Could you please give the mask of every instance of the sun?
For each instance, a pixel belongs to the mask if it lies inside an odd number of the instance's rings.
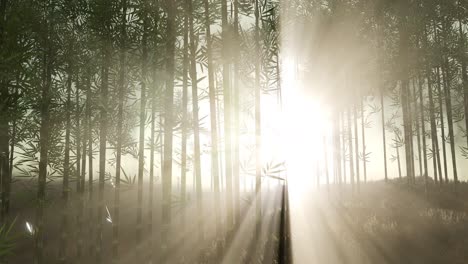
[[[300,80],[295,73],[295,65],[288,60],[284,62],[282,88],[282,106],[278,107],[277,100],[268,96],[262,98],[262,110],[263,114],[262,119],[262,157],[264,164],[270,160],[284,160],[287,165],[289,184],[289,188],[296,189],[312,184],[316,178],[318,169],[323,170],[325,160],[324,153],[325,146],[330,151],[331,147],[328,139],[331,129],[328,112],[326,106],[316,98],[307,94],[307,87],[304,87]],[[331,157],[326,160],[331,161]]]

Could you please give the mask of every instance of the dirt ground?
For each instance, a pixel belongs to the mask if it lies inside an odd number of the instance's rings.
[[[460,183],[455,194],[453,184],[438,186],[431,183],[426,193],[423,183],[408,187],[405,181],[379,182],[361,184],[360,189],[353,191],[350,186],[323,186],[318,189],[312,186],[289,186],[289,208],[287,215],[289,229],[281,229],[282,188],[275,182],[264,182],[262,190],[262,216],[260,224],[256,224],[255,195],[253,188],[241,192],[241,221],[230,230],[226,230],[225,194],[222,194],[222,229],[219,236],[216,232],[213,192],[206,190],[203,194],[203,221],[199,224],[197,206],[193,192],[189,191],[187,204],[181,203],[176,188],[174,192],[171,223],[169,229],[167,247],[162,247],[161,232],[161,192],[159,184],[154,187],[153,232],[149,229],[148,185],[145,184],[143,212],[143,242],[141,248],[136,248],[136,191],[132,189],[122,190],[119,236],[118,263],[280,263],[280,256],[286,253],[279,250],[283,235],[290,238],[289,246],[291,257],[289,263],[351,264],[398,263],[456,263],[468,263],[468,183]],[[81,226],[79,219],[79,197],[75,192],[71,198],[67,233],[67,263],[95,263],[98,237],[95,199],[91,202],[85,197]],[[11,217],[17,217],[14,233],[20,235],[13,255],[5,259],[5,263],[33,263],[34,236],[27,231],[26,222],[35,224],[35,190],[32,183],[18,183],[13,198]],[[45,217],[45,251],[46,263],[60,263],[58,259],[64,206],[61,202],[59,185],[50,184],[48,191],[48,199]],[[106,184],[104,200],[113,222],[103,220],[102,245],[102,263],[112,263],[112,227],[115,222],[113,211],[114,188]]]
[[[213,193],[207,189],[203,194],[203,210],[201,226],[198,221],[198,212],[194,194],[189,189],[188,200],[184,205],[180,200],[178,190],[174,189],[171,220],[169,228],[167,246],[163,247],[161,236],[161,185],[155,184],[154,191],[152,233],[149,224],[150,212],[149,208],[148,185],[144,184],[143,211],[143,241],[140,249],[136,245],[137,201],[136,188],[124,188],[121,192],[118,263],[156,263],[260,263],[277,263],[277,258],[281,189],[276,181],[272,183],[265,183],[262,189],[262,217],[259,236],[255,231],[255,211],[254,192],[247,191],[241,192],[241,222],[230,230],[226,229],[225,200],[221,201],[222,214],[221,218],[222,224],[221,234],[216,235]],[[97,185],[95,185],[92,199],[85,193],[83,206],[81,211],[79,195],[75,192],[71,193],[65,234],[67,263],[95,263],[97,256],[98,231],[97,206]],[[26,223],[31,224],[32,228],[36,228],[36,198],[35,181],[15,182],[9,219],[16,218],[13,234],[17,235],[14,253],[5,259],[4,263],[33,263],[34,255],[34,236],[27,227]],[[52,183],[48,185],[44,221],[44,249],[45,263],[59,263],[59,250],[63,240],[61,240],[65,208],[61,198],[61,185]],[[112,228],[116,221],[113,214],[114,200],[114,189],[110,184],[106,184],[104,194],[104,214],[102,234],[102,263],[112,263]],[[107,212],[106,207],[109,209],[110,217]],[[203,237],[200,240],[200,230]]]

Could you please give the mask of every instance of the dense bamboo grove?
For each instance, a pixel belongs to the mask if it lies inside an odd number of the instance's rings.
[[[301,172],[329,191],[346,189],[357,195],[369,179],[389,181],[396,178],[410,186],[423,185],[427,194],[445,185],[457,193],[460,181],[466,180],[463,165],[468,154],[468,91],[467,56],[468,2],[461,0],[334,0],[324,1],[288,0],[176,0],[0,0],[0,154],[1,218],[4,229],[14,222],[22,206],[34,207],[34,217],[24,220],[32,238],[34,263],[87,261],[91,263],[170,263],[176,257],[181,263],[208,262],[219,263],[228,253],[243,225],[246,213],[253,208],[253,244],[265,243],[264,248],[281,246],[282,239],[261,241],[264,217],[279,218],[278,212],[270,213],[265,205],[276,199],[266,194],[272,181],[278,193],[287,179],[288,158],[266,161],[268,144],[280,144],[262,139],[269,129],[262,124],[274,97],[274,109],[288,108],[282,97],[295,85],[320,102],[318,113],[326,121],[308,120],[306,112],[300,123],[311,123],[319,133],[310,136],[318,147],[304,151],[317,170]],[[208,245],[203,249],[194,249],[197,260],[174,253],[174,242],[181,248]],[[0,242],[0,259],[13,251],[15,247]],[[32,189],[35,198],[26,202],[13,199]],[[58,238],[57,249],[45,254],[51,235]],[[128,228],[127,217],[133,221],[131,243],[121,230]],[[47,227],[54,217],[60,219],[53,235]],[[129,244],[135,250],[122,255],[122,249]],[[369,151],[378,144],[381,154]],[[293,138],[280,139],[287,145]],[[46,214],[53,208],[55,215]]]

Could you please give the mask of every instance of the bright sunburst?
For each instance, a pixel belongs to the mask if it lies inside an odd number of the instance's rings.
[[[265,96],[262,101],[263,121],[263,128],[262,135],[263,139],[262,154],[264,164],[272,160],[282,160],[286,161],[288,171],[288,175],[295,175],[289,178],[289,184],[290,188],[297,190],[302,186],[309,186],[313,183],[311,172],[317,171],[317,164],[322,171],[325,165],[324,150],[324,143],[323,139],[331,129],[326,107],[319,99],[308,93],[304,87],[300,78],[296,73],[296,66],[293,60],[289,58],[284,59],[282,71],[283,75],[282,84],[282,105],[280,106],[277,99],[270,96]],[[330,148],[328,141],[325,147]]]

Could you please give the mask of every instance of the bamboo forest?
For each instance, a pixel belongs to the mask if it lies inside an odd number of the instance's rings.
[[[170,263],[183,264],[292,263],[301,264],[468,263],[468,0],[0,0],[0,264],[96,263],[129,264]]]

